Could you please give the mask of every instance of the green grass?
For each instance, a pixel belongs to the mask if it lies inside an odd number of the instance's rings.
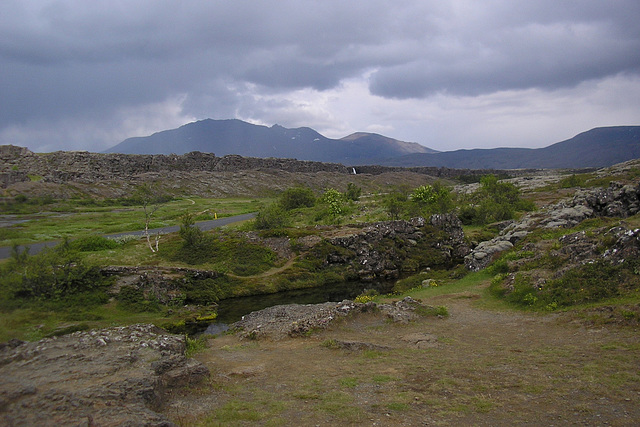
[[[373,375],[372,380],[373,382],[379,384],[383,384],[395,381],[397,381],[397,378],[387,375],[380,374],[377,374]]]
[[[186,349],[185,350],[185,357],[192,357],[193,355],[206,349],[208,345],[206,336],[202,336],[195,338],[189,337],[188,334],[185,338]]]
[[[51,205],[42,206],[42,211],[19,215],[15,219],[28,221],[3,229],[0,233],[0,246],[10,246],[14,244],[27,244],[42,241],[59,240],[65,238],[75,238],[98,234],[110,234],[131,231],[139,231],[144,229],[145,217],[142,206],[118,205],[101,206],[97,205],[86,206],[78,202],[68,202],[60,208],[60,212],[50,211]],[[194,214],[197,221],[219,218],[258,211],[265,201],[259,199],[239,198],[222,199],[186,198],[165,203],[153,214],[150,228],[179,225],[182,217],[187,212]]]
[[[354,377],[346,377],[339,380],[339,383],[341,387],[350,388],[355,388],[359,383],[359,382],[358,378]]]
[[[273,400],[272,396],[260,390],[255,390],[251,389],[245,391],[248,395],[241,399],[238,398],[230,400],[211,412],[199,425],[216,426],[239,425],[251,425],[259,422],[266,421],[268,425],[280,425],[279,415],[287,408],[287,403],[279,400]]]
[[[352,395],[346,392],[338,391],[329,391],[329,392],[322,394],[314,408],[342,421],[354,423],[362,421],[364,418],[364,414],[362,410],[353,404],[354,398]]]
[[[425,288],[421,286],[411,289],[398,295],[398,297],[410,296],[414,298],[424,299],[428,299],[435,296],[469,292],[479,295],[483,292],[477,286],[491,279],[492,275],[483,269],[481,272],[472,272],[460,279],[447,281],[439,280],[438,286]],[[422,275],[417,276],[422,277]]]

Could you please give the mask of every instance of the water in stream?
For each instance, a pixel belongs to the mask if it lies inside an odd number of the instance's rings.
[[[286,291],[273,294],[231,298],[219,302],[217,319],[202,333],[214,335],[221,333],[228,329],[228,325],[239,320],[246,314],[276,305],[293,304],[317,304],[332,301],[339,302],[346,299],[352,299],[367,289],[374,289],[380,293],[389,293],[394,284],[385,282],[375,283],[349,282],[330,285],[322,287]]]

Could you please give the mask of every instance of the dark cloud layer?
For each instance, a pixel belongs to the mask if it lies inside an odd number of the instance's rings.
[[[0,59],[2,78],[0,82],[0,143],[9,143],[6,129],[20,129],[26,136],[30,126],[48,124],[54,133],[58,122],[93,120],[93,126],[103,116],[111,127],[119,113],[184,96],[183,117],[234,117],[238,111],[251,110],[255,120],[273,116],[273,112],[260,112],[259,99],[306,89],[322,92],[339,89],[348,79],[366,79],[370,94],[387,99],[429,99],[437,95],[475,97],[506,91],[535,89],[545,91],[572,88],[589,81],[640,74],[640,3],[636,0],[598,1],[517,0],[491,1],[328,1],[129,1],[89,2],[82,0],[0,1]]]

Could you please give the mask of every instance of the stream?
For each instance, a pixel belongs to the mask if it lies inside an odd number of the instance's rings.
[[[286,291],[270,294],[231,298],[219,301],[217,320],[211,324],[201,333],[212,335],[216,335],[227,330],[229,325],[240,320],[246,314],[276,305],[297,304],[316,304],[333,301],[338,302],[347,299],[353,299],[364,291],[372,288],[382,294],[390,292],[394,282],[367,283],[363,282],[345,282],[319,287]]]

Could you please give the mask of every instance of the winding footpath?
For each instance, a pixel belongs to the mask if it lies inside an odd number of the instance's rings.
[[[228,217],[220,218],[213,220],[198,222],[195,225],[202,230],[206,231],[217,228],[237,222],[251,219],[255,217],[257,213],[252,213],[244,214]],[[19,246],[20,250],[28,248],[30,254],[35,254],[48,247],[53,247],[60,243],[60,241],[50,241],[46,242],[41,242],[23,246]],[[149,230],[149,234],[165,234],[179,231],[180,225],[164,227]],[[126,232],[104,235],[104,237],[111,238],[120,237],[126,235],[131,235],[143,237],[145,232],[142,230]],[[10,257],[12,247],[0,247],[0,259],[5,259]]]

